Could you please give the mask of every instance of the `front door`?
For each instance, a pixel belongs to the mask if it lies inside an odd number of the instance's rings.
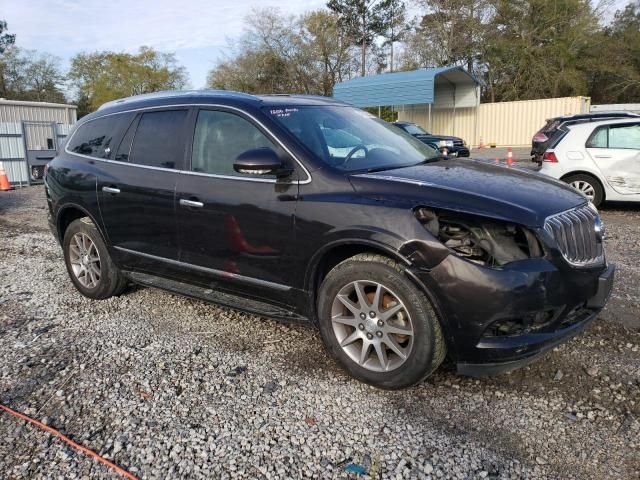
[[[625,195],[640,194],[640,122],[631,124],[627,123],[610,125],[598,128],[587,142],[587,151],[603,174],[609,184],[617,193]]]
[[[216,289],[236,291],[259,298],[266,289],[273,298],[273,291],[286,292],[289,288],[290,269],[292,268],[293,230],[296,201],[298,192],[297,171],[287,178],[277,180],[275,176],[242,174],[234,171],[233,164],[238,155],[248,150],[261,147],[273,148],[285,162],[294,163],[271,136],[247,117],[222,109],[201,109],[197,115],[191,155],[191,168],[179,176],[177,188],[177,219],[181,261],[192,266],[193,281]]]
[[[137,115],[128,129],[111,162],[101,162],[97,186],[101,214],[108,237],[121,264],[127,267],[150,271],[156,273],[170,273],[171,262],[179,259],[175,216],[175,190],[179,173],[185,158],[186,132],[189,113],[188,109],[149,111]]]

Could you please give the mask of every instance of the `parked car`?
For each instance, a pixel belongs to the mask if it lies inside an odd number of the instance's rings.
[[[614,267],[606,262],[598,213],[583,196],[565,184],[537,174],[472,160],[444,159],[434,149],[372,115],[332,99],[304,96],[261,96],[211,91],[151,94],[110,103],[80,120],[58,156],[49,164],[45,177],[50,227],[62,247],[69,276],[80,293],[94,300],[121,294],[129,281],[276,318],[303,321],[317,326],[327,349],[352,376],[382,388],[401,388],[417,383],[433,372],[448,354],[462,375],[492,374],[525,364],[575,334],[596,317],[605,304],[612,286]]]
[[[470,157],[470,151],[464,140],[458,137],[439,135],[429,133],[421,127],[414,123],[403,121],[396,121],[393,124],[421,141],[438,149],[443,141],[450,155],[460,157]]]
[[[545,152],[540,172],[564,181],[584,194],[594,205],[599,206],[604,200],[640,202],[640,118],[623,120],[606,120],[568,126],[565,134],[555,147]]]
[[[546,124],[532,137],[532,149],[531,151],[532,161],[541,164],[544,153],[547,149],[554,148],[568,131],[570,126],[579,124],[613,119],[634,118],[640,118],[640,115],[630,112],[598,112],[555,117],[547,120]]]

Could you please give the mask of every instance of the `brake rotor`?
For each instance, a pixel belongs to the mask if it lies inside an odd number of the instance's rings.
[[[387,320],[392,322],[395,326],[408,328],[409,326],[407,320],[405,311],[401,310],[393,317]],[[384,311],[397,305],[398,303],[394,297],[388,293],[384,293],[382,299],[382,310]],[[394,334],[398,342],[401,344],[410,338],[406,335]],[[372,305],[375,297],[375,292],[370,292],[366,294],[369,301]]]

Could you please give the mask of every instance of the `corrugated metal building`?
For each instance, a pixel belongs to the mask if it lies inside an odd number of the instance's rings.
[[[509,147],[530,146],[532,137],[545,123],[547,119],[559,116],[589,112],[590,101],[589,97],[563,97],[559,98],[480,104],[478,108],[462,108],[457,110],[454,118],[451,110],[435,110],[430,119],[427,106],[421,105],[400,108],[399,119],[414,122],[434,133],[459,136],[473,146],[492,144]]]
[[[444,113],[452,119],[454,131],[459,111],[476,110],[480,102],[480,82],[462,67],[453,66],[437,68],[428,68],[404,72],[387,73],[357,78],[335,84],[333,97],[359,107],[371,107],[392,106],[399,112],[411,111],[416,108],[424,109],[428,121],[421,126],[431,129],[435,117]],[[401,112],[400,119],[404,118]]]
[[[0,166],[6,171],[11,183],[19,185],[26,185],[41,178],[43,167],[55,154],[60,141],[67,135],[71,127],[77,120],[77,106],[71,105],[40,102],[19,101],[0,99]]]
[[[492,144],[499,146],[530,146],[532,136],[548,119],[555,116],[588,112],[590,104],[589,97],[574,97],[480,104],[480,82],[460,66],[422,69],[408,72],[387,73],[357,78],[337,84],[334,89],[334,97],[358,107],[393,106],[398,113],[398,119],[416,123],[431,133],[462,137],[469,145]]]

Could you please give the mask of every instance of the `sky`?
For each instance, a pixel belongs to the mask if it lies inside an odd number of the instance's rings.
[[[255,7],[276,7],[285,13],[296,14],[323,7],[327,0],[269,0],[265,1],[253,0],[64,0],[0,0],[0,18],[7,21],[10,33],[16,34],[16,45],[22,48],[48,52],[61,58],[66,69],[70,60],[76,53],[106,50],[134,52],[144,45],[166,52],[174,52],[179,63],[186,68],[193,88],[204,88],[207,73],[225,53],[228,39],[237,38],[243,32],[243,18]]]
[[[321,8],[326,4],[325,0],[103,0],[0,0],[0,19],[7,20],[10,33],[16,34],[16,45],[22,48],[48,52],[62,58],[65,70],[76,53],[106,50],[134,52],[144,45],[166,52],[174,52],[179,63],[186,68],[193,88],[204,88],[207,74],[225,54],[229,39],[233,40],[242,34],[244,17],[255,7],[278,7],[283,13],[298,14],[309,10]],[[610,0],[614,9],[626,4],[628,0]]]

